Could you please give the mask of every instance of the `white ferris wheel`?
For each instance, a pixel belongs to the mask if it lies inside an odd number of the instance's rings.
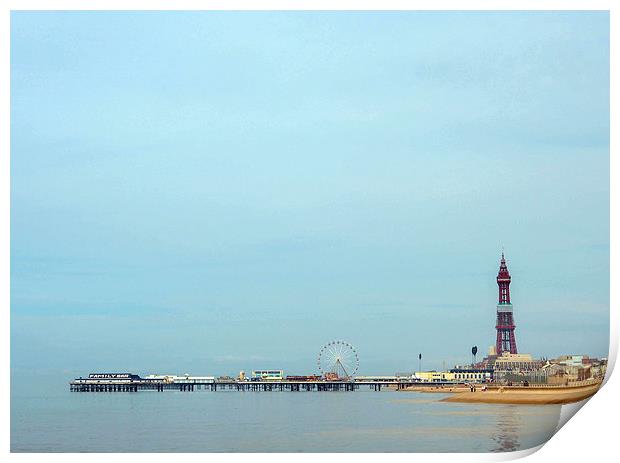
[[[323,346],[320,351],[318,357],[317,362],[319,370],[324,376],[333,375],[337,378],[353,378],[359,367],[359,358],[356,349],[349,343],[345,341],[332,341]]]

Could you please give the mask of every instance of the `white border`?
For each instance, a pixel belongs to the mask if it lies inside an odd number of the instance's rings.
[[[297,1],[271,0],[260,1],[238,0],[201,1],[193,0],[168,1],[158,0],[112,0],[108,1],[94,0],[85,1],[69,0],[48,1],[38,0],[9,0],[2,9],[0,56],[5,78],[0,94],[3,109],[1,118],[2,134],[0,141],[2,148],[0,179],[1,190],[0,211],[5,220],[0,230],[3,245],[0,249],[0,294],[4,297],[2,352],[2,370],[5,374],[5,397],[2,403],[2,438],[5,453],[9,454],[10,440],[9,414],[10,408],[10,371],[9,366],[10,328],[10,238],[9,233],[10,199],[9,156],[10,110],[9,63],[10,41],[10,10],[55,10],[74,9],[97,10],[155,10],[164,9],[187,10],[275,10],[279,9],[302,10],[508,10],[609,10],[611,26],[611,71],[610,82],[614,83],[618,79],[617,65],[618,13],[620,9],[614,0],[516,0],[438,1],[432,2],[393,0],[374,1],[334,0]],[[619,388],[618,378],[608,377],[608,381],[603,388],[579,413],[579,419],[573,420],[537,452],[530,456],[530,460],[549,461],[581,459],[606,461],[615,451],[613,431],[616,417],[610,410],[617,409]],[[531,455],[536,449],[504,454],[395,454],[385,455],[355,454],[354,459],[364,461],[379,458],[401,461],[419,458],[430,461],[500,461]],[[58,462],[84,460],[99,462],[110,459],[167,462],[170,458],[196,461],[206,458],[204,454],[167,455],[163,454],[118,454],[111,456],[104,454],[37,454],[36,458]],[[610,161],[611,173],[611,236],[618,236],[618,185],[613,181],[618,179],[617,139],[614,135],[619,130],[617,117],[618,99],[616,88],[611,86],[611,127]],[[610,373],[616,361],[618,342],[618,306],[617,291],[613,284],[618,282],[618,250],[611,239],[610,266],[611,291],[610,318]],[[217,454],[217,459],[232,461],[254,460],[291,461],[340,460],[347,457],[341,454],[256,454],[251,456],[242,454]],[[32,454],[10,454],[9,458],[16,460],[29,459]],[[575,407],[566,407],[566,411],[574,411]]]
[[[284,9],[289,10],[611,10],[614,0],[455,0],[439,0],[433,1],[411,0],[313,0],[180,0],[176,1],[156,0],[107,0],[91,0],[87,2],[76,0],[8,0],[8,10],[63,10],[67,9],[86,10],[280,10]]]

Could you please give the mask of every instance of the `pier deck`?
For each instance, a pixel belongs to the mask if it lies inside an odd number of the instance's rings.
[[[112,381],[101,381],[75,380],[70,382],[70,392],[114,392],[163,391],[168,390],[185,391],[189,392],[198,390],[209,391],[286,391],[353,391],[365,387],[378,392],[387,388],[399,390],[412,386],[420,386],[421,382],[407,381],[349,381],[345,380],[339,381],[226,381],[174,383],[161,381],[130,381],[126,382]],[[454,385],[454,383],[428,383],[429,386]]]

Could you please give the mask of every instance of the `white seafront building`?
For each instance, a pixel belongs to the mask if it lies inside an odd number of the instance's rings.
[[[170,383],[179,384],[209,383],[215,382],[215,376],[192,376],[188,374],[180,375],[165,375],[151,374],[145,376],[145,379],[155,380],[159,380]]]

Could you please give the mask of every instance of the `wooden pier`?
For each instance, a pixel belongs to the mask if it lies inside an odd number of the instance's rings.
[[[281,391],[297,392],[302,391],[347,391],[352,392],[363,387],[375,391],[380,391],[384,389],[397,390],[404,389],[410,386],[420,386],[420,382],[404,381],[352,381],[348,380],[332,381],[231,381],[195,382],[135,381],[127,382],[107,381],[74,380],[69,383],[71,392],[123,392],[156,391],[160,392],[171,390],[189,392],[201,390],[206,391],[252,391],[256,392]],[[436,386],[440,383],[429,383],[428,386]]]

